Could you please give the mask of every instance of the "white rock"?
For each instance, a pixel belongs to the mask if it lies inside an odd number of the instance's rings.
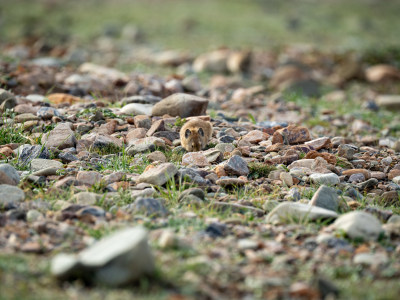
[[[372,240],[376,240],[379,236],[383,230],[380,221],[374,216],[368,213],[359,211],[353,211],[340,216],[334,223],[333,226],[336,230],[340,230],[345,232],[350,238],[355,239]]]
[[[312,182],[319,184],[334,185],[340,183],[340,179],[339,176],[333,173],[324,174],[318,173],[314,173],[309,176]]]

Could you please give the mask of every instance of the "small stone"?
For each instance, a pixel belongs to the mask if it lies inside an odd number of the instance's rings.
[[[249,172],[249,170],[246,161],[238,155],[235,155],[222,164],[227,174],[233,175],[237,175],[241,176],[242,175],[247,176]]]
[[[333,173],[323,174],[315,173],[310,175],[310,179],[313,180],[311,181],[317,184],[335,185],[341,182],[339,176]]]
[[[244,180],[237,178],[221,178],[216,181],[216,185],[217,184],[221,186],[226,188],[239,187],[245,185],[246,182]]]
[[[400,175],[395,177],[391,180],[394,182],[394,183],[400,185]]]
[[[76,179],[77,179],[79,183],[89,186],[91,186],[95,184],[100,182],[102,178],[102,176],[100,173],[93,171],[79,171],[77,174]]]
[[[49,148],[53,147],[57,148],[61,150],[66,148],[75,147],[76,141],[76,139],[74,133],[71,128],[70,124],[66,123],[59,123],[54,129],[47,134],[43,135],[42,139],[41,140],[42,145],[44,145]]]
[[[235,148],[235,146],[233,144],[229,143],[220,143],[215,146],[215,149],[219,150],[222,154],[226,153],[227,152],[231,153]]]
[[[144,214],[147,216],[155,217],[159,216],[163,217],[167,215],[168,211],[160,200],[152,198],[138,198],[133,204],[133,212],[137,214],[137,213]]]
[[[33,159],[37,158],[44,159],[49,159],[50,157],[50,153],[48,149],[46,147],[37,145],[33,146],[29,145],[24,145],[15,150],[16,154],[19,156],[19,161],[22,165],[26,165],[30,163]]]
[[[164,185],[167,181],[175,176],[178,171],[174,164],[170,163],[163,163],[142,173],[139,177],[138,182],[143,182],[155,185],[160,186]]]
[[[333,211],[322,208],[301,203],[293,202],[283,202],[277,206],[267,215],[266,220],[269,223],[287,223],[299,221],[299,222],[320,220],[327,219],[335,219],[338,215]]]
[[[164,153],[160,151],[155,151],[151,153],[150,153],[146,156],[149,161],[152,162],[158,161],[164,163],[167,161],[166,157]]]
[[[128,284],[133,282],[145,275],[151,275],[155,270],[154,259],[148,244],[147,235],[147,231],[141,227],[134,227],[121,230],[116,232],[109,236],[102,239],[87,249],[84,250],[76,256],[60,254],[54,257],[51,263],[51,271],[54,276],[61,280],[71,280],[77,277],[100,285],[114,286],[114,287]]]
[[[25,193],[19,188],[18,187],[6,184],[0,184],[0,209],[6,209],[6,210],[14,208],[18,205],[17,204],[25,199]]]
[[[35,115],[31,113],[25,113],[23,114],[17,115],[14,117],[14,121],[17,123],[24,123],[30,121],[35,121],[40,119]]]
[[[359,253],[354,256],[353,261],[354,264],[362,264],[372,266],[384,265],[385,264],[389,261],[388,257],[386,253]]]
[[[400,215],[397,215],[396,214],[392,215],[388,220],[387,223],[392,224],[390,223],[395,223],[400,224]]]
[[[43,218],[43,214],[36,210],[32,209],[27,212],[26,218],[27,222],[32,223],[38,220]]]
[[[378,105],[378,106],[386,109],[395,110],[400,110],[400,96],[398,95],[381,95],[376,98],[376,102]]]
[[[371,174],[368,170],[364,169],[350,169],[342,172],[342,174],[346,176],[350,176],[354,174],[360,174],[360,173],[364,175],[365,179],[367,179],[371,178]]]
[[[74,195],[73,199],[77,204],[84,205],[94,205],[96,204],[98,200],[100,200],[101,197],[102,196],[95,193],[89,192],[81,192]]]
[[[182,158],[182,165],[186,166],[190,165],[194,165],[200,167],[204,167],[210,165],[209,161],[208,161],[206,156],[201,152],[188,152],[190,153],[186,153]]]
[[[365,176],[361,173],[355,173],[350,176],[348,181],[351,183],[359,183],[365,181]]]
[[[56,109],[52,107],[48,107],[42,106],[37,112],[36,114],[37,116],[38,117],[45,120],[48,120],[55,116],[57,117],[61,116],[60,112]]]
[[[5,110],[14,108],[17,104],[17,102],[15,96],[11,93],[5,90],[0,88],[0,111],[5,111]]]
[[[221,160],[222,160],[223,156],[221,152],[218,150],[214,148],[201,152],[205,155],[205,156],[208,162],[211,163],[217,162]]]
[[[257,144],[262,141],[265,141],[269,136],[268,134],[263,132],[259,130],[252,130],[244,136],[243,135],[242,139],[247,141],[253,144]]]
[[[301,143],[303,143],[311,140],[311,137],[309,132],[307,128],[299,126],[293,125],[289,125],[288,127],[277,130],[273,135],[272,140],[272,144],[280,143],[290,145]]]
[[[146,115],[138,115],[133,118],[134,122],[134,125],[138,128],[144,128],[148,129],[150,128],[152,123],[150,117]]]
[[[135,103],[131,103],[122,107],[121,110],[122,113],[128,115],[144,115],[151,116],[152,112],[153,106],[152,104],[145,104]]]
[[[357,211],[353,211],[340,216],[334,223],[333,226],[336,230],[342,231],[346,234],[353,239],[362,239],[366,241],[377,240],[382,231],[382,226],[378,219],[374,216],[368,213]]]
[[[58,169],[59,169],[63,168],[63,164],[61,162],[54,160],[37,158],[31,161],[31,169],[34,173],[35,172],[51,168]]]
[[[280,179],[289,187],[291,187],[293,184],[293,178],[289,173],[283,172],[281,173],[280,174]]]
[[[329,149],[333,147],[331,140],[327,137],[323,137],[321,138],[316,139],[306,142],[305,141],[305,145],[312,147],[312,149],[317,151],[321,149]]]
[[[0,167],[0,184],[14,185],[14,186],[19,184],[20,180],[20,177],[16,169],[12,166],[8,164],[1,164]]]
[[[69,152],[61,152],[58,156],[59,159],[65,164],[67,164],[71,162],[79,160],[79,158],[71,153]]]
[[[338,156],[346,158],[348,160],[352,160],[356,152],[356,148],[350,145],[344,144],[343,145],[339,145],[338,150]]]
[[[336,212],[338,208],[339,204],[338,195],[335,189],[329,187],[324,185],[321,185],[311,199],[309,204],[312,205],[324,208]]]

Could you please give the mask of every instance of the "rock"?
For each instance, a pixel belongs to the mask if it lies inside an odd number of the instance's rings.
[[[293,184],[293,178],[289,173],[283,172],[281,173],[280,174],[280,179],[289,187],[291,187]]]
[[[60,162],[55,160],[45,159],[36,158],[31,161],[31,170],[34,172],[43,170],[51,168],[58,169],[59,169],[63,168],[63,164]]]
[[[288,166],[288,169],[291,170],[295,168],[306,168],[311,170],[313,164],[315,160],[313,159],[303,159],[295,161]]]
[[[378,105],[380,107],[391,110],[400,110],[400,95],[381,95],[376,98],[376,102]]]
[[[342,174],[346,176],[350,176],[354,174],[363,174],[366,180],[367,179],[371,178],[371,172],[365,169],[350,169],[342,172]]]
[[[273,135],[272,140],[272,144],[280,143],[290,145],[294,144],[303,143],[311,140],[311,136],[307,128],[300,126],[293,125],[289,125],[288,127],[277,130]]]
[[[305,145],[312,147],[313,149],[317,151],[324,148],[325,149],[329,149],[333,147],[331,140],[327,137],[324,137],[316,139],[306,142],[305,141]]]
[[[210,165],[210,164],[207,158],[203,153],[199,152],[188,152],[190,153],[186,153],[182,158],[182,165],[186,166],[190,165],[194,165],[200,167],[204,167]]]
[[[59,123],[54,129],[47,134],[43,135],[42,140],[41,138],[42,145],[44,145],[48,148],[53,147],[57,148],[61,150],[66,148],[75,147],[76,141],[76,139],[74,133],[71,129],[71,128],[70,124],[66,123]]]
[[[79,159],[78,157],[69,152],[61,152],[58,156],[59,159],[61,159],[62,163],[67,164],[74,161],[78,161]]]
[[[100,182],[102,178],[102,176],[100,173],[93,171],[78,171],[76,179],[77,179],[79,183],[89,186],[91,186],[95,184]]]
[[[100,285],[115,286],[125,285],[136,281],[145,275],[151,275],[155,270],[154,259],[148,244],[147,235],[147,231],[141,227],[134,227],[121,230],[116,232],[109,236],[104,238],[81,252],[76,256],[63,254],[59,254],[54,257],[51,263],[51,271],[54,276],[61,280],[70,280],[79,278],[89,283],[95,283]]]
[[[354,174],[353,174],[349,177],[348,181],[351,183],[359,183],[365,181],[365,176],[361,173],[356,173]]]
[[[166,128],[165,127],[164,120],[161,119],[154,122],[153,123],[149,129],[146,134],[147,136],[151,136],[155,134],[157,132],[161,131],[165,131]]]
[[[358,211],[354,211],[342,215],[334,222],[333,227],[337,230],[343,231],[343,232],[353,239],[361,239],[367,241],[373,240],[377,240],[383,229],[378,219],[374,216],[368,213]]]
[[[146,156],[149,161],[152,162],[158,161],[162,163],[168,162],[167,161],[167,159],[164,153],[160,151],[155,151],[151,153],[150,153]]]
[[[144,104],[136,103],[132,103],[126,105],[121,108],[121,112],[124,114],[131,115],[145,115],[149,116],[152,115],[153,104]]]
[[[389,65],[381,64],[377,64],[379,65],[374,65],[370,67],[365,70],[365,76],[368,81],[374,83],[383,82],[393,80],[400,80],[400,72],[396,67]]]
[[[247,176],[249,172],[249,170],[246,162],[244,159],[237,155],[233,155],[232,157],[222,164],[223,168],[228,173],[226,174],[242,176],[241,175]]]
[[[43,214],[38,211],[34,209],[32,209],[27,212],[26,217],[27,222],[32,223],[38,220],[43,218]]]
[[[233,144],[229,143],[220,143],[215,146],[215,149],[219,150],[222,154],[226,153],[227,152],[231,153],[235,148],[235,146]]]
[[[230,50],[220,49],[222,50],[217,50],[209,53],[205,53],[199,56],[194,60],[193,64],[193,68],[195,72],[214,72],[221,73],[227,71],[227,62],[229,55]]]
[[[138,128],[144,128],[149,129],[151,127],[152,123],[150,117],[146,115],[138,115],[133,118],[134,121],[134,125]]]
[[[181,193],[180,194],[178,200],[180,201],[185,197],[189,195],[193,195],[200,199],[200,200],[204,200],[205,198],[205,194],[203,190],[199,188],[190,188],[185,190]]]
[[[176,175],[178,171],[174,164],[170,163],[163,163],[142,173],[139,177],[138,182],[143,182],[155,185],[160,186],[164,185],[168,180],[172,178]]]
[[[11,209],[17,207],[17,204],[25,199],[25,193],[19,188],[18,187],[6,184],[0,184],[0,209],[7,209],[5,210]]]
[[[253,130],[251,131],[242,137],[242,139],[247,141],[253,144],[257,144],[262,141],[265,141],[269,136],[268,134],[263,132],[259,130]]]
[[[299,221],[299,222],[320,220],[327,219],[335,219],[338,215],[334,212],[330,210],[322,208],[301,203],[293,202],[283,202],[277,206],[267,215],[266,220],[269,223],[285,223]]]
[[[218,202],[213,202],[210,206],[210,208],[217,210],[226,211],[234,213],[239,213],[243,214],[250,213],[254,215],[254,216],[261,217],[265,214],[263,210],[261,209],[250,206],[241,205],[236,203]]]
[[[397,176],[393,178],[392,181],[396,184],[400,185],[400,176]]]
[[[100,200],[102,196],[92,192],[81,192],[74,195],[73,199],[77,204],[84,205],[94,205],[96,204],[98,200]]]
[[[0,184],[14,185],[14,186],[18,185],[20,181],[20,177],[15,168],[8,164],[1,164],[0,167]]]
[[[207,181],[202,177],[198,171],[192,168],[182,168],[178,170],[178,176],[180,180],[188,182],[192,182],[197,185],[199,186],[203,186],[207,185]]]
[[[387,223],[392,224],[390,223],[395,223],[400,224],[400,215],[397,215],[396,214],[392,215],[388,220]]]
[[[356,148],[350,145],[344,144],[343,145],[339,145],[338,150],[338,151],[337,155],[345,158],[348,160],[352,160],[356,152]]]
[[[146,216],[157,217],[163,217],[167,215],[168,211],[160,200],[152,198],[138,198],[133,204],[133,211],[136,215],[137,213],[141,214],[145,214]]]
[[[221,152],[218,150],[214,148],[213,148],[202,152],[203,156],[204,154],[206,158],[209,163],[213,163],[222,160],[223,156]]]
[[[299,189],[296,187],[294,187],[290,189],[286,197],[284,198],[291,201],[300,201],[301,197],[301,195]]]
[[[10,109],[14,108],[17,104],[17,102],[15,96],[11,93],[5,90],[0,88],[0,111],[5,111],[6,109]]]
[[[316,206],[330,210],[334,211],[336,212],[339,206],[338,194],[337,193],[335,189],[323,185],[318,188],[318,189],[311,199],[309,204],[315,206]]]
[[[222,178],[217,180],[216,183],[217,184],[221,186],[226,188],[239,187],[245,185],[246,182],[244,180],[237,178],[231,178],[227,177],[229,178]]]
[[[311,181],[317,184],[335,185],[341,182],[339,176],[333,173],[323,174],[317,173],[313,173],[315,174],[311,174],[310,177]]]
[[[31,113],[24,113],[22,114],[17,115],[14,117],[14,121],[17,123],[24,123],[30,121],[36,121],[40,119],[35,115]]]
[[[47,107],[43,106],[38,110],[36,114],[37,116],[38,117],[45,120],[50,119],[55,116],[57,117],[61,116],[60,112],[56,109],[52,107]]]
[[[388,257],[386,253],[359,253],[354,256],[353,261],[354,264],[362,264],[372,266],[384,265],[385,264],[389,261]]]
[[[152,116],[162,116],[166,114],[174,117],[177,116],[184,118],[195,116],[205,115],[208,104],[208,100],[197,96],[189,95],[191,94],[176,93],[166,98],[154,105],[152,112]]]

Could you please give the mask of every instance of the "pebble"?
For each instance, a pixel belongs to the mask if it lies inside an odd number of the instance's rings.
[[[311,174],[310,177],[311,181],[317,184],[334,185],[336,185],[340,183],[340,179],[339,176],[333,173],[326,174],[322,174],[314,173],[316,174]]]
[[[25,198],[25,193],[19,188],[15,186],[6,184],[0,184],[0,208],[3,209],[11,209],[17,207],[18,203],[24,200]]]
[[[170,163],[163,163],[142,173],[139,178],[137,182],[142,182],[152,184],[157,186],[161,186],[165,184],[168,180],[172,178],[176,175],[178,171],[174,164]]]
[[[237,175],[239,176],[244,175],[244,176],[248,175],[249,171],[246,161],[238,155],[234,155],[225,162],[222,165],[224,169],[228,174],[233,175]]]
[[[201,167],[209,166],[210,164],[206,156],[201,152],[188,152],[190,153],[186,153],[182,158],[182,165],[186,166],[190,166],[192,165],[196,166]]]
[[[158,199],[150,198],[137,198],[133,204],[132,208],[134,213],[137,214],[145,214],[146,216],[155,217],[161,216],[162,217],[166,216],[168,213],[167,209],[165,207],[162,202]]]
[[[321,185],[311,199],[309,204],[330,210],[335,211],[335,212],[338,210],[339,204],[338,194],[334,188],[331,188],[325,185]]]
[[[352,239],[361,239],[365,241],[371,241],[377,240],[383,230],[380,221],[375,217],[371,214],[359,211],[354,211],[342,215],[334,222],[333,227],[337,230],[343,231],[344,233]]]
[[[64,165],[60,162],[55,160],[46,159],[36,158],[31,161],[31,170],[34,172],[40,171],[51,168],[57,169],[61,169],[63,166]]]
[[[178,116],[182,118],[185,118],[193,116],[198,116],[205,115],[208,104],[208,100],[200,97],[182,93],[176,93],[168,97],[155,104],[152,110],[152,116],[161,116],[167,114],[171,116]]]
[[[68,123],[59,123],[56,127],[47,134],[43,135],[42,139],[41,140],[42,145],[44,145],[48,148],[53,147],[57,148],[61,150],[66,148],[75,147],[76,141],[76,139],[74,133],[71,128],[71,125]]]
[[[8,164],[1,164],[0,167],[0,184],[14,185],[14,186],[19,184],[20,181],[20,177],[16,169],[12,166]]]

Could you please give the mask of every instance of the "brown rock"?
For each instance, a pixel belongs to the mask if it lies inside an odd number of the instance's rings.
[[[351,170],[346,170],[342,172],[342,174],[349,177],[354,174],[360,173],[364,175],[365,179],[367,179],[371,178],[371,172],[365,169],[349,169]]]
[[[138,115],[134,117],[133,120],[134,125],[138,128],[144,128],[148,129],[151,127],[152,123],[150,117],[146,115]]]
[[[325,149],[331,149],[333,146],[331,141],[330,138],[326,137],[324,137],[316,139],[306,142],[305,145],[310,146],[315,150],[317,150],[317,151],[324,148]]]
[[[164,120],[160,119],[162,120],[158,120],[153,123],[150,128],[147,132],[146,134],[147,136],[151,136],[156,132],[163,131],[167,130],[165,129]]]
[[[267,139],[268,139],[269,135],[259,130],[252,130],[242,137],[243,140],[246,140],[253,144],[258,144],[258,143]]]
[[[335,165],[336,163],[336,159],[335,155],[328,153],[322,152],[324,153],[320,153],[316,151],[312,150],[313,151],[308,152],[306,156],[304,157],[307,159],[314,159],[317,157],[321,157],[326,160],[329,164]]]
[[[132,141],[138,139],[140,139],[146,137],[147,129],[143,128],[136,128],[134,129],[129,131],[125,139],[128,144],[131,144]]]
[[[399,176],[400,176],[400,169],[392,169],[388,174],[388,179],[391,180],[396,177]]]
[[[79,171],[76,178],[79,182],[81,184],[88,185],[86,186],[91,186],[95,184],[95,183],[99,183],[102,177],[100,173],[93,171]]]
[[[164,116],[162,115],[178,116],[182,118],[186,118],[192,116],[196,116],[205,115],[208,104],[208,100],[200,97],[188,94],[181,93],[177,93],[170,96],[155,104],[152,110],[152,115],[155,116]]]
[[[56,104],[67,103],[70,105],[80,102],[82,99],[68,94],[60,93],[55,93],[47,96],[47,97],[52,104]]]
[[[194,165],[200,167],[202,167],[210,165],[209,161],[208,161],[206,156],[203,153],[199,152],[188,152],[190,153],[186,153],[182,158],[182,165]]]
[[[293,145],[291,144],[297,144],[306,142],[312,139],[309,132],[307,128],[305,127],[294,125],[289,125],[288,127],[280,129],[273,134],[272,143],[273,144],[280,143]]]
[[[396,68],[390,65],[380,64],[379,65],[375,65],[370,67],[366,69],[365,74],[366,77],[369,82],[373,82],[374,83],[387,81],[392,80],[400,80],[400,71]]]

